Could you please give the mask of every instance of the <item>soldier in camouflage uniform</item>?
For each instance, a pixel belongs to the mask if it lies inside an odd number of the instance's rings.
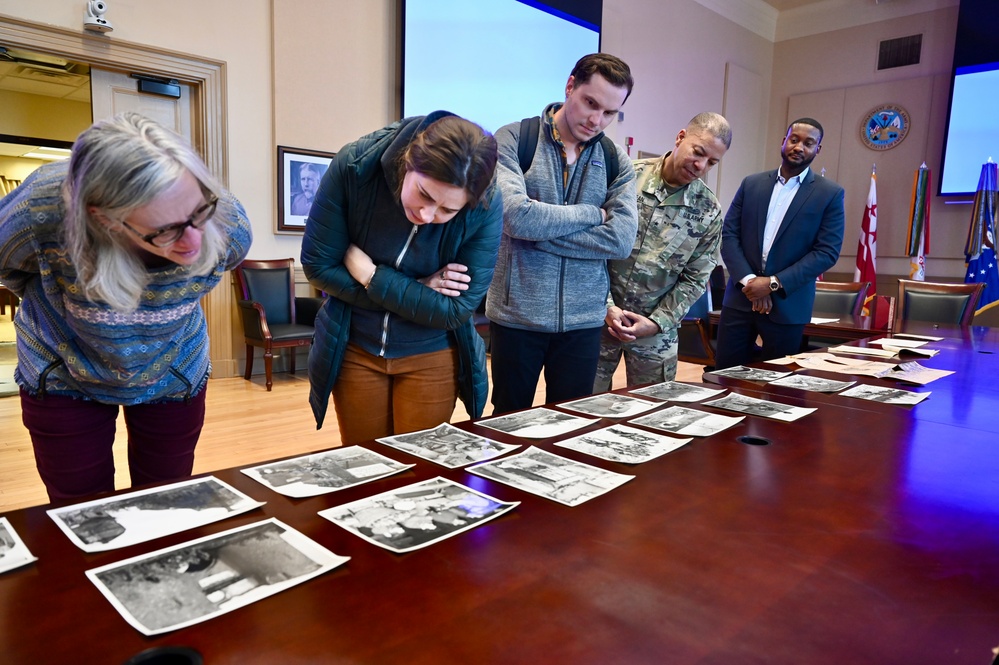
[[[675,149],[662,157],[636,161],[639,227],[635,245],[629,258],[609,261],[611,287],[594,392],[610,391],[612,378],[623,352],[625,359],[628,385],[674,380],[677,368],[677,332],[682,318],[697,299],[705,292],[710,274],[717,263],[723,220],[721,207],[714,194],[701,179],[722,157],[731,143],[731,130],[725,118],[715,113],[700,113],[676,136]]]

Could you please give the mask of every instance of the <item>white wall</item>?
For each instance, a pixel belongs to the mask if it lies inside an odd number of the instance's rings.
[[[768,140],[776,166],[781,140],[790,116],[812,115],[827,128],[822,152],[813,165],[830,169],[828,174],[846,189],[846,237],[836,273],[853,273],[860,227],[870,182],[872,162],[878,165],[878,273],[909,276],[905,245],[913,174],[924,160],[933,171],[932,191],[936,191],[946,114],[946,107],[956,28],[957,6],[883,21],[776,43]],[[970,205],[950,205],[940,196],[931,201],[931,251],[927,259],[927,279],[961,279],[964,268],[963,242],[970,217]],[[903,142],[891,150],[872,151],[861,144],[859,129],[866,111],[885,103],[901,104],[910,114],[911,128]],[[916,34],[923,34],[920,64],[876,71],[879,41]]]
[[[605,0],[603,49],[628,61],[636,77],[636,89],[624,108],[625,120],[608,132],[619,142],[634,136],[633,150],[660,153],[669,148],[677,131],[698,111],[726,111],[737,130],[729,153],[708,179],[726,206],[745,174],[777,165],[779,145],[792,99],[827,93],[842,99],[889,84],[930,90],[929,108],[908,108],[930,165],[937,170],[957,9],[952,7],[775,43],[692,0]],[[241,0],[236,20],[231,0],[175,0],[171,3],[113,0],[107,16],[116,28],[106,39],[141,43],[227,62],[230,189],[244,202],[254,222],[253,258],[300,255],[300,235],[276,235],[276,145],[336,151],[346,142],[397,118],[397,4],[395,0]],[[842,103],[815,114],[840,135],[826,146],[815,167],[836,165],[835,177],[847,188],[848,230],[843,265],[850,267],[873,156],[838,144],[852,139],[859,118],[846,117]],[[903,186],[918,163],[909,164],[909,150],[877,154],[883,185],[878,191],[884,229],[878,255],[888,264],[903,253],[888,220],[907,210],[908,193]],[[962,263],[956,238],[966,233],[968,209],[933,200],[933,243],[929,263],[929,276],[956,276]],[[82,31],[83,0],[0,0],[0,13]],[[876,45],[881,39],[923,33],[923,61],[917,66],[875,72]],[[741,98],[762,90],[762,101]],[[561,98],[562,90],[552,90],[552,100]],[[907,86],[906,79],[924,79]]]
[[[273,245],[274,189],[271,185],[274,169],[272,110],[270,0],[241,0],[238,4],[224,0],[172,0],[168,2],[150,2],[142,0],[111,0],[106,17],[114,26],[114,31],[105,36],[110,41],[138,43],[226,62],[228,118],[229,187],[245,205],[254,224],[255,236],[254,251],[276,251],[266,245]],[[46,0],[42,2],[25,2],[21,0],[0,0],[0,13],[26,20],[82,32],[84,0]],[[282,254],[295,253],[294,241],[287,241],[287,247],[280,250]],[[238,6],[238,19],[232,12]]]
[[[604,0],[602,50],[619,56],[630,65],[636,80],[635,91],[624,107],[625,119],[611,134],[621,144],[628,135],[634,137],[633,157],[640,150],[662,154],[672,148],[676,133],[696,114],[703,111],[727,112],[734,129],[757,124],[759,116],[765,119],[767,98],[763,97],[762,106],[742,105],[733,99],[726,100],[726,66],[730,63],[744,71],[758,76],[763,90],[769,89],[774,44],[691,0]],[[734,131],[732,149],[707,179],[726,208],[745,174],[763,169],[762,149],[765,132],[761,125],[757,131]]]

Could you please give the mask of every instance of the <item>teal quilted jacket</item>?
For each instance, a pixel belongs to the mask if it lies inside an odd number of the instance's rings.
[[[379,232],[377,221],[371,219],[380,179],[388,177],[390,185],[395,182],[393,161],[422,127],[439,117],[438,112],[429,116],[404,119],[346,145],[336,156],[324,176],[307,224],[300,261],[311,284],[329,295],[317,316],[315,338],[309,355],[310,401],[319,429],[322,425],[348,341],[352,306],[390,311],[420,324],[450,331],[459,355],[459,395],[469,414],[479,418],[485,405],[488,387],[484,341],[473,328],[472,315],[488,290],[495,264],[502,228],[502,202],[495,184],[486,195],[487,204],[464,209],[446,224],[439,248],[440,266],[452,261],[468,266],[471,284],[460,297],[446,297],[418,283],[419,276],[408,275],[380,264],[367,290],[351,277],[342,260],[351,242],[362,247],[368,232]]]

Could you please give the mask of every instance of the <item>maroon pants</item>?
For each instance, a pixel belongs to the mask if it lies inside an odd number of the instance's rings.
[[[37,468],[51,501],[63,500],[114,490],[114,460],[112,452],[119,406],[48,394],[41,400],[21,390],[22,420],[31,437]],[[133,486],[156,482],[182,479],[191,476],[195,449],[204,423],[206,387],[188,402],[170,402],[123,407],[128,437],[128,457],[130,477]]]

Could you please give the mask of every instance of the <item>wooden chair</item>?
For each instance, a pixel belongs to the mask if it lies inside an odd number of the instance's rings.
[[[870,281],[858,282],[836,282],[818,281],[816,285],[816,294],[813,311],[818,313],[859,316],[862,312],[866,297],[871,285]]]
[[[713,367],[715,363],[715,342],[712,338],[709,314],[711,303],[711,293],[709,289],[692,305],[686,316],[682,319],[678,334],[678,360]]]
[[[898,318],[900,322],[919,321],[967,326],[971,324],[980,295],[984,288],[984,283],[938,283],[899,279]]]
[[[272,386],[273,349],[292,348],[288,361],[290,373],[296,373],[295,348],[310,345],[313,340],[315,319],[322,301],[319,297],[295,297],[294,258],[268,260],[245,260],[233,270],[238,310],[240,314],[246,346],[246,366],[244,378],[250,381],[253,365],[254,347],[261,347],[264,351],[266,389],[271,392]]]

